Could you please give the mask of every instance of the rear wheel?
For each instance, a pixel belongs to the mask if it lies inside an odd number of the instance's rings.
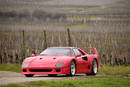
[[[33,74],[25,74],[26,77],[33,77],[35,75]]]
[[[96,59],[94,59],[92,63],[92,68],[91,73],[86,73],[86,75],[96,75],[96,74],[98,70],[98,65]]]
[[[73,60],[70,64],[70,75],[73,76],[74,76],[76,72],[76,68],[75,63]]]

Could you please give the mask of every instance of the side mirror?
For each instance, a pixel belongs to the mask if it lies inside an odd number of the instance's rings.
[[[32,53],[32,57],[35,57],[37,55],[33,54]]]
[[[82,54],[77,54],[76,57],[80,57],[81,55]]]

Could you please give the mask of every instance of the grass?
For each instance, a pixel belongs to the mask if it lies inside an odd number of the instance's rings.
[[[8,71],[17,72],[21,72],[21,65],[15,64],[17,65],[11,64],[0,64],[0,71]]]
[[[111,67],[113,66],[102,65],[104,66],[101,66],[98,74],[107,75],[121,75],[125,76],[129,74],[130,74],[130,67],[128,66],[117,66]]]
[[[100,78],[102,77],[98,78],[100,77],[96,78],[92,77],[90,78],[85,78],[84,80],[80,79],[82,80],[71,80],[73,79],[68,80],[64,79],[66,80],[60,80],[44,81],[38,81],[28,82],[20,84],[9,84],[1,87],[129,87],[130,79],[130,78],[110,78],[112,77],[106,78]]]

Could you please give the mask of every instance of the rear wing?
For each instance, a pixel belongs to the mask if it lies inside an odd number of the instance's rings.
[[[97,48],[79,48],[84,51],[88,54],[97,54],[98,56],[98,53],[96,49]]]

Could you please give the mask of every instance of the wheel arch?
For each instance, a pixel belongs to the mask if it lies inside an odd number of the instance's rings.
[[[71,66],[71,63],[74,62],[75,64],[75,69],[76,67],[76,61],[73,57],[70,61],[69,59],[69,66]],[[73,76],[71,73],[71,69],[70,67],[69,74],[67,75],[72,76]],[[75,71],[75,75],[76,73],[78,71]],[[76,68],[76,70],[77,70],[77,69]]]
[[[76,72],[77,74],[77,64],[75,59],[73,59],[69,62],[71,63],[73,60],[75,62]]]
[[[73,58],[70,62],[70,64],[73,60],[75,63],[75,65],[77,65],[76,62],[75,58],[74,60]]]
[[[97,58],[94,58],[93,61],[94,61],[95,59],[98,64]]]
[[[70,64],[73,60],[74,61],[76,66],[77,66],[76,60],[74,59],[73,58],[70,62]]]
[[[96,57],[92,59],[94,60],[92,61],[96,60],[98,67],[98,72],[99,70],[99,63]]]

